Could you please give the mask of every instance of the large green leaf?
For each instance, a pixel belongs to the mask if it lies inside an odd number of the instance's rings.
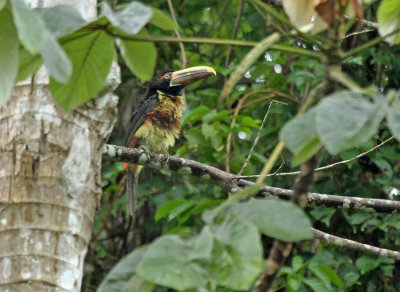
[[[282,130],[280,134],[280,138],[285,144],[295,155],[293,162],[294,165],[298,165],[312,157],[322,146],[319,140],[316,128],[316,108],[310,110],[302,115],[298,116],[286,123]]]
[[[6,0],[0,0],[0,10],[2,10],[6,3]]]
[[[16,28],[13,22],[12,16],[9,10],[7,8],[0,11],[0,79],[0,106],[4,105],[10,97],[11,93],[17,73],[18,67],[18,47],[19,45]]]
[[[127,284],[130,279],[136,272],[137,267],[141,261],[147,249],[147,246],[144,246],[137,249],[125,257],[116,264],[102,281],[97,291],[100,292],[118,292],[122,291]]]
[[[400,99],[398,95],[392,103],[388,110],[387,118],[388,126],[393,136],[395,136],[398,141],[400,141]]]
[[[14,21],[18,31],[18,35],[21,42],[28,51],[33,54],[37,53],[44,47],[47,36],[47,31],[44,23],[37,13],[36,13],[27,6],[23,0],[11,0]]]
[[[232,212],[241,218],[250,222],[256,226],[259,230],[259,231],[268,236],[289,242],[295,242],[303,240],[312,239],[313,235],[311,229],[310,221],[303,211],[295,205],[293,203],[279,200],[254,199],[244,203],[237,203],[230,207],[230,212]]]
[[[152,9],[146,6],[139,2],[134,1],[129,3],[125,8],[114,13],[111,9],[107,3],[103,3],[102,15],[106,16],[112,24],[127,33],[133,35],[137,34],[149,21],[152,17],[153,13]]]
[[[130,70],[138,77],[143,81],[148,81],[152,79],[154,72],[156,62],[157,52],[155,47],[153,43],[151,42],[131,41],[127,40],[119,39],[117,43],[123,57]],[[148,36],[147,30],[143,29],[136,35],[141,36]]]
[[[375,102],[370,102],[360,94],[352,92],[346,91],[334,94],[324,99],[317,108],[316,124],[318,133],[321,140],[331,154],[335,154],[347,149],[358,146],[367,141],[371,136],[377,132],[380,123],[385,116],[388,102],[388,98],[376,98]]]
[[[213,225],[214,245],[210,267],[210,276],[215,284],[237,290],[248,290],[260,272],[262,267],[262,248],[259,234],[256,227],[248,222],[235,217],[229,214],[226,219],[219,225]]]
[[[83,19],[78,10],[71,6],[67,5],[58,5],[53,7],[45,8],[36,8],[35,11],[39,14],[54,37],[58,38],[66,35],[73,32],[87,23],[84,19]]]
[[[63,83],[67,82],[71,75],[72,71],[72,65],[66,54],[62,48],[53,36],[49,33],[44,47],[43,48],[40,53],[43,59],[47,69],[48,69],[52,77],[59,82]]]
[[[292,162],[293,166],[296,166],[301,164],[307,161],[308,160],[321,149],[322,145],[322,144],[318,136],[314,136],[311,140],[309,140],[307,144],[292,158]]]
[[[396,0],[383,0],[380,5],[378,9],[377,15],[378,25],[379,23],[378,30],[380,35],[385,36],[391,33],[400,29],[400,1]],[[400,41],[400,33],[398,32],[393,35],[384,39],[391,44],[398,44]]]
[[[150,245],[148,250],[144,256],[142,261],[137,270],[138,275],[151,282],[179,290],[183,290],[201,287],[206,285],[208,278],[207,270],[200,264],[199,260],[209,260],[211,255],[212,243],[212,238],[210,232],[204,228],[202,233],[196,241],[186,241],[175,235],[169,236],[163,236]]]
[[[172,30],[177,29],[179,28],[177,24],[168,16],[161,11],[161,10],[154,8],[152,8],[153,12],[153,15],[149,22],[154,25],[164,30]]]
[[[50,85],[50,89],[57,103],[65,110],[71,110],[84,103],[95,96],[102,88],[109,72],[114,56],[114,39],[102,30],[97,30],[90,33],[86,33],[78,34],[82,37],[73,38],[72,36],[63,47],[72,63],[73,71],[68,83],[62,84],[51,77]]]
[[[136,275],[132,276],[123,289],[122,292],[153,292],[155,287],[156,286],[152,283],[147,281],[140,277],[139,275],[135,274]]]

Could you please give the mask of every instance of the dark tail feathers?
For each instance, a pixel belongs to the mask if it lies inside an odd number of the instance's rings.
[[[139,173],[136,173],[136,171],[133,171],[128,168],[127,176],[126,193],[126,207],[131,216],[134,217],[135,213],[135,209],[137,204],[138,186],[138,181]]]

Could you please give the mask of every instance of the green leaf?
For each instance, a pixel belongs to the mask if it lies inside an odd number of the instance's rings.
[[[205,226],[202,230],[200,234],[196,239],[190,258],[192,260],[196,260],[209,261],[211,258],[213,247],[213,236],[208,226]]]
[[[316,110],[315,108],[291,120],[285,124],[280,134],[280,138],[289,149],[295,154],[299,153],[313,138],[317,136],[316,127]]]
[[[298,165],[306,161],[312,157],[322,146],[317,134],[316,125],[316,107],[301,115],[287,122],[280,133],[280,138],[285,144],[295,155],[293,159],[293,164]]]
[[[400,2],[396,0],[383,0],[380,5],[378,9],[377,15],[378,25],[378,31],[381,36],[385,36],[395,31],[400,29]],[[385,38],[385,40],[392,45],[400,43],[400,34],[399,32],[389,37]]]
[[[218,134],[218,131],[211,125],[207,123],[203,123],[201,127],[201,130],[203,134],[206,138],[210,138]]]
[[[40,55],[38,54],[33,55],[28,52],[25,48],[21,47],[19,50],[19,63],[18,74],[16,80],[17,82],[20,81],[24,80],[34,73],[38,71],[43,63],[43,61]]]
[[[387,117],[386,117],[388,124],[388,126],[393,136],[399,141],[400,141],[400,100],[399,96],[397,96],[388,109]]]
[[[212,110],[212,111],[203,116],[202,120],[207,123],[210,123],[216,121],[226,120],[228,116],[228,110],[224,110],[220,112],[215,111],[217,110]]]
[[[36,8],[35,11],[40,15],[46,26],[55,38],[62,37],[75,31],[85,25],[86,21],[82,17],[78,10],[71,6],[67,5],[58,5],[53,7],[43,8]]]
[[[321,149],[322,145],[322,144],[318,137],[316,136],[310,140],[299,153],[298,153],[293,157],[292,162],[293,166],[296,166],[301,164],[307,161],[308,160]]]
[[[390,179],[391,179],[393,175],[393,171],[392,167],[390,163],[384,159],[378,158],[372,160],[386,176]]]
[[[147,81],[151,80],[154,74],[155,64],[156,64],[157,52],[154,43],[150,42],[132,41],[120,39],[116,42],[121,52],[121,54],[125,62],[134,75],[135,75],[141,79],[141,81]],[[136,35],[141,36],[148,36],[147,30],[143,29]]]
[[[136,272],[137,267],[141,261],[147,249],[147,246],[143,246],[137,249],[136,249],[121,260],[115,265],[103,280],[100,285],[97,291],[100,292],[118,292],[122,291],[127,284],[130,279]]]
[[[10,11],[8,9],[4,9],[0,11],[0,56],[0,107],[4,105],[10,97],[13,87],[15,79],[17,75],[18,65],[18,47],[19,45],[16,28],[14,25]]]
[[[124,287],[122,291],[123,292],[151,292],[154,290],[155,286],[154,284],[149,282],[145,280],[141,277],[139,275],[135,274],[135,275],[131,277]]]
[[[356,260],[356,264],[357,268],[361,271],[361,274],[366,274],[367,272],[372,270],[376,268],[380,265],[381,261],[381,260],[380,256],[379,258],[372,256],[368,255],[364,255],[362,256]]]
[[[107,3],[103,3],[103,8],[102,15],[106,16],[112,24],[127,33],[133,35],[137,34],[149,21],[152,17],[153,13],[152,9],[146,6],[139,2],[131,1],[125,8],[114,13],[111,9]]]
[[[68,83],[62,84],[51,78],[49,87],[57,103],[65,110],[71,110],[84,103],[95,96],[102,88],[109,72],[114,56],[114,39],[104,31],[98,30],[74,39],[66,43],[63,47],[72,63],[73,71]]]
[[[157,211],[155,215],[155,221],[159,221],[160,219],[166,217],[167,215],[169,221],[175,218],[176,216],[190,208],[194,206],[197,203],[183,199],[174,199],[176,200],[171,200],[167,202],[159,209]]]
[[[227,201],[215,208],[215,209],[207,211],[202,214],[202,217],[203,221],[209,224],[212,224],[215,218],[219,215],[221,211],[228,207],[232,209],[232,200],[236,200],[234,201],[237,202],[244,199],[254,195],[264,186],[259,184],[254,184],[243,189],[238,192],[232,197]]]
[[[325,286],[326,289],[331,290],[331,283],[329,278],[320,268],[319,270],[319,266],[310,266],[309,269]]]
[[[367,212],[358,212],[351,215],[348,220],[351,225],[356,225],[361,224],[371,217],[371,216],[372,215]]]
[[[196,203],[193,208],[189,208],[181,215],[183,216],[178,219],[178,224],[180,225],[184,223],[192,216],[196,214],[203,213],[205,210],[213,208],[220,204],[222,202],[219,200],[213,200],[205,198],[195,202]]]
[[[319,271],[323,273],[329,278],[330,282],[337,286],[337,287],[342,288],[344,284],[336,272],[336,271],[329,267],[325,265],[318,265],[317,268]]]
[[[298,279],[297,275],[293,274],[289,274],[287,278],[287,287],[290,292],[294,292],[299,290],[301,284],[301,280],[299,279]]]
[[[321,292],[330,291],[319,279],[313,278],[305,278],[303,281],[306,285],[310,287],[314,292]]]
[[[48,70],[53,78],[59,82],[63,83],[67,82],[70,77],[72,73],[72,65],[66,54],[62,48],[53,36],[49,34],[47,38],[46,42],[43,48],[40,53]]]
[[[256,199],[243,203],[237,203],[231,206],[229,210],[241,218],[250,222],[256,226],[260,232],[268,236],[288,242],[295,242],[303,240],[312,239],[313,235],[311,229],[311,225],[309,220],[302,210],[292,203],[279,200]]]
[[[182,127],[188,123],[193,123],[202,119],[206,114],[210,112],[210,110],[208,107],[204,106],[199,106],[192,110],[187,112],[185,116],[185,113],[181,120],[181,125]]]
[[[164,236],[158,239],[150,246],[138,268],[138,274],[144,279],[157,284],[173,288],[177,290],[183,290],[202,287],[207,283],[208,276],[207,272],[201,264],[194,260],[198,258],[209,258],[212,244],[211,235],[205,231],[203,237],[199,237],[202,244],[201,249],[195,249],[193,242],[186,241],[174,235]],[[210,240],[205,240],[205,237],[209,237]]]
[[[0,10],[2,10],[6,3],[6,0],[0,0]]]
[[[207,142],[201,130],[196,128],[191,128],[188,132],[184,134],[184,136],[190,144],[196,144],[203,145],[207,143]]]
[[[292,268],[294,272],[298,272],[302,269],[304,265],[303,260],[300,256],[295,256],[294,258],[293,256],[292,263]]]
[[[12,10],[15,24],[17,28],[19,38],[21,42],[28,51],[32,54],[38,53],[42,49],[45,44],[47,35],[47,30],[43,22],[38,14],[37,14],[27,6],[23,0],[11,0]]]
[[[246,116],[241,119],[241,124],[246,127],[250,127],[258,129],[260,128],[260,123],[255,121],[250,117],[248,116]]]
[[[373,104],[357,93],[345,91],[331,95],[323,100],[317,108],[317,114],[316,118],[317,130],[323,143],[331,154],[335,154],[347,149],[358,146],[370,139],[377,131],[380,123],[385,116],[388,102],[387,98],[376,99]]]
[[[161,10],[154,8],[152,8],[153,12],[153,15],[149,22],[154,25],[164,30],[171,30],[178,29],[179,27],[172,19],[163,12]]]
[[[214,238],[214,245],[210,267],[210,275],[213,281],[218,285],[237,290],[248,290],[251,286],[261,270],[262,264],[262,249],[259,234],[255,226],[245,221],[229,215],[219,226],[213,225],[212,227]]]

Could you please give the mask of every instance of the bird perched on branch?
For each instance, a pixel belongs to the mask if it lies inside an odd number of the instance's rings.
[[[169,147],[174,145],[175,141],[179,134],[179,122],[184,106],[184,102],[180,91],[186,86],[194,82],[216,74],[213,68],[205,66],[198,66],[176,71],[167,71],[160,76],[153,79],[150,83],[148,91],[144,99],[135,110],[130,120],[127,134],[125,142],[125,147],[136,148],[143,147],[152,152],[166,152]],[[138,192],[137,187],[139,174],[142,167],[138,165],[128,164],[124,164],[128,175],[126,189],[127,208],[132,217],[134,214]]]

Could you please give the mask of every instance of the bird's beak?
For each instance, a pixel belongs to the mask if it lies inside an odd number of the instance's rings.
[[[192,83],[205,78],[212,75],[216,75],[216,73],[214,69],[210,67],[206,66],[196,66],[173,72],[170,84],[170,87],[175,86],[186,86]]]

